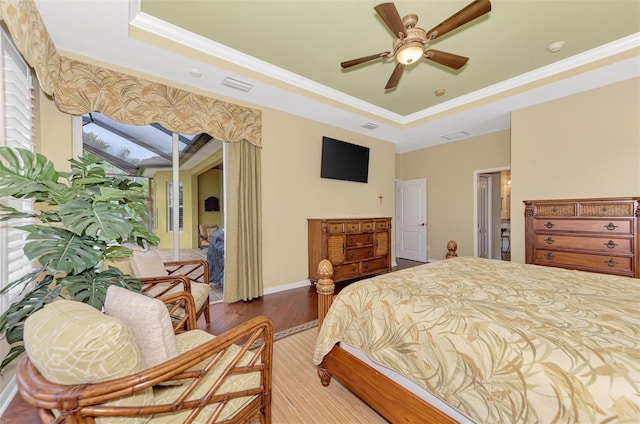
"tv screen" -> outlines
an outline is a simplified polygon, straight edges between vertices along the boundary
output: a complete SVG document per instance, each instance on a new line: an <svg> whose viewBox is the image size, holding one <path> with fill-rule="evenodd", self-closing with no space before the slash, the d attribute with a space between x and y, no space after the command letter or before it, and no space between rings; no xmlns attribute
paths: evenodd
<svg viewBox="0 0 640 424"><path fill-rule="evenodd" d="M358 182L367 183L368 179L369 148L326 137L323 137L322 149L321 172L321 177L325 178Z"/></svg>

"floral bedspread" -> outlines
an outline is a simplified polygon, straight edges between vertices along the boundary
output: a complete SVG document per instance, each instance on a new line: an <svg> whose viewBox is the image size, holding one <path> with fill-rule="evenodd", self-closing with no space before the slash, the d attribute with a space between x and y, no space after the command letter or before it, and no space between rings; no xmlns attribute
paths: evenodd
<svg viewBox="0 0 640 424"><path fill-rule="evenodd" d="M386 274L352 284L342 290L334 301L318 335L313 360L317 366L337 342L343 341L364 351L374 361L399 372L478 423L530 422L534 423L640 422L640 280L622 277L476 258L454 258Z"/></svg>

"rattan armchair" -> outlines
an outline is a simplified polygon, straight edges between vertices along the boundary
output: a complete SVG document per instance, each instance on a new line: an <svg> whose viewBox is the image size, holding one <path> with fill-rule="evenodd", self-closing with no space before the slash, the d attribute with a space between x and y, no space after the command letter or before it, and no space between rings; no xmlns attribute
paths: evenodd
<svg viewBox="0 0 640 424"><path fill-rule="evenodd" d="M71 424L100 422L101 418L118 417L125 422L139 422L162 423L168 422L203 423L223 422L227 423L248 423L259 419L262 424L271 423L271 401L273 330L271 321L265 317L257 317L216 337L199 330L188 331L181 334L183 347L188 349L176 357L153 367L128 375L93 383L71 384L54 383L42 375L47 373L36 367L29 356L25 356L18 365L17 380L20 393L27 403L39 409L39 415L43 423L50 424L65 423ZM126 405L121 404L123 399L127 401Z"/></svg>

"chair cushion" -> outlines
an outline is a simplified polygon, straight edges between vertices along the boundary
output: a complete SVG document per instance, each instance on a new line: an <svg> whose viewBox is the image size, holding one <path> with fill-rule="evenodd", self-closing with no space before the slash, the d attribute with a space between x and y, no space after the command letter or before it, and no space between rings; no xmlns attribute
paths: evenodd
<svg viewBox="0 0 640 424"><path fill-rule="evenodd" d="M196 311L200 310L207 302L209 294L209 286L208 284L191 281L190 285L191 289L191 293L194 299ZM158 283L146 292L148 296L155 297L164 291L171 283ZM184 291L183 283L178 284L167 293L168 294Z"/></svg>
<svg viewBox="0 0 640 424"><path fill-rule="evenodd" d="M187 399L198 396L202 396L212 385L225 368L230 364L233 358L240 349L238 346L232 345L229 350L219 361L214 368L204 379L202 383L195 390L193 395ZM260 386L260 373L248 373L246 374L238 374L228 377L218 390L218 394L236 390L255 388ZM183 353L215 338L216 337L202 330L192 330L176 335L179 352ZM174 402L184 392L184 386L169 386L165 387L155 386L154 391L156 405ZM221 421L233 417L237 412L248 404L254 397L248 396L231 400L216 421ZM189 412L189 410L181 413L167 414L156 414L151 423L174 424L183 423ZM206 407L201 415L195 418L194 423L205 423L212 410L216 408L219 404L213 404ZM239 365L248 365L253 353L247 352L240 361ZM191 369L203 369L203 364L198 364Z"/></svg>
<svg viewBox="0 0 640 424"><path fill-rule="evenodd" d="M71 384L94 383L130 375L144 369L143 360L131 330L120 321L106 315L89 305L71 300L57 300L33 314L26 320L24 328L24 341L27 354L34 365L49 381L60 384ZM153 393L151 389L146 389L136 394L108 403L108 405L147 405L153 403ZM108 423L146 423L148 418L129 419L109 419Z"/></svg>
<svg viewBox="0 0 640 424"><path fill-rule="evenodd" d="M142 356L145 367L149 368L166 361L178 355L178 349L172 324L166 305L159 300L113 285L108 288L104 306L106 314L120 320L131 329Z"/></svg>
<svg viewBox="0 0 640 424"><path fill-rule="evenodd" d="M149 250L144 252L135 252L131 258L131 267L133 271L133 275L139 278L154 277L165 276L169 274L160 255L154 250Z"/></svg>

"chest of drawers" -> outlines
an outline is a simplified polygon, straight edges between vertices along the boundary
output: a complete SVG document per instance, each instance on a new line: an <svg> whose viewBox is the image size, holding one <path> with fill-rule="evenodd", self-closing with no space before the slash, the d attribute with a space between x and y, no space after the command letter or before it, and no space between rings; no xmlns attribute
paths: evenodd
<svg viewBox="0 0 640 424"><path fill-rule="evenodd" d="M525 249L526 263L635 277L640 278L638 232L639 232L640 198L631 197L627 198L612 198L557 200L537 200L525 201Z"/></svg>
<svg viewBox="0 0 640 424"><path fill-rule="evenodd" d="M318 263L323 259L328 259L332 264L334 269L333 280L337 282L390 271L391 267L391 218L326 219L308 219L308 260L309 278L314 284L320 276L317 273Z"/></svg>

